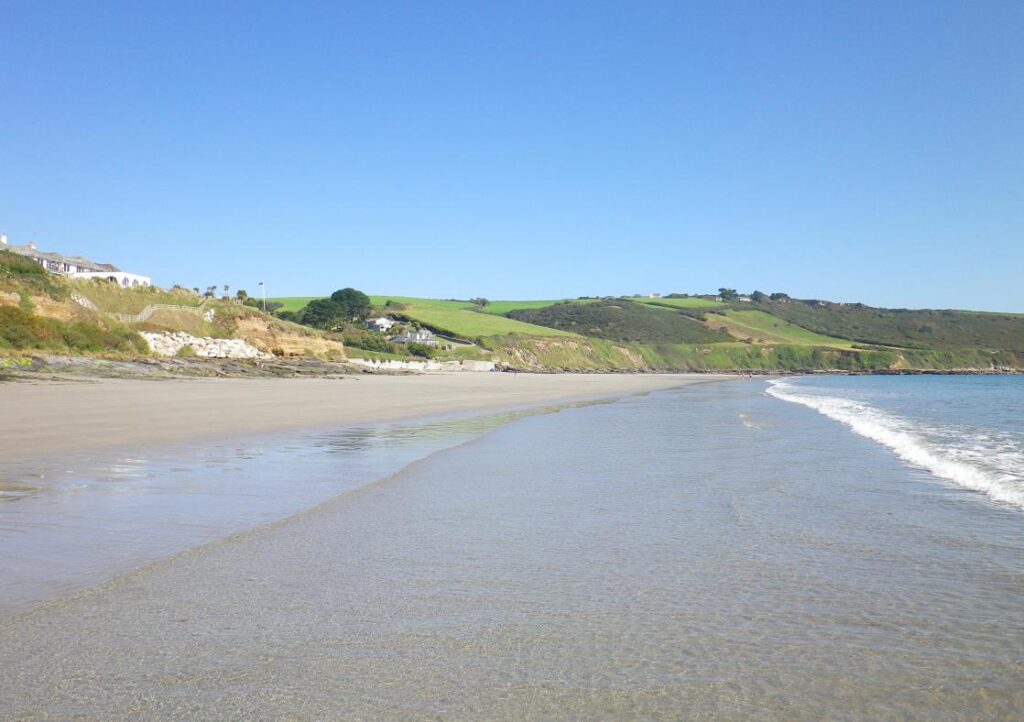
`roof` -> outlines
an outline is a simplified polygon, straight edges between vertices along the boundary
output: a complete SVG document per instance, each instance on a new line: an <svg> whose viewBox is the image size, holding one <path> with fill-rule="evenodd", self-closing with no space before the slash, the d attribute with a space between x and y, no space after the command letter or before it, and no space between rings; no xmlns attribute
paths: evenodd
<svg viewBox="0 0 1024 722"><path fill-rule="evenodd" d="M63 256L62 254L54 252L44 252L27 245L21 246L7 245L6 249L16 254L58 263L65 263L77 266L81 268L87 267L99 271L110 271L115 272L119 270L114 266L110 264L100 264L81 256Z"/></svg>

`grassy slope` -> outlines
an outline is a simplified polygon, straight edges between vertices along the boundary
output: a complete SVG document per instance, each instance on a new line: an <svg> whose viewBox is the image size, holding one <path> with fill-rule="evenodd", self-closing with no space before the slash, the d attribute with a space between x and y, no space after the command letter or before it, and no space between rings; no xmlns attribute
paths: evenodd
<svg viewBox="0 0 1024 722"><path fill-rule="evenodd" d="M728 341L730 337L707 328L699 321L672 309L652 307L623 299L586 303L569 302L531 310L522 310L510 312L511 317L527 322L618 342L653 343L712 343Z"/></svg>
<svg viewBox="0 0 1024 722"><path fill-rule="evenodd" d="M553 305L562 301L560 300L533 300L531 301L493 301L482 310L486 313L496 315L504 315L512 311L537 309Z"/></svg>
<svg viewBox="0 0 1024 722"><path fill-rule="evenodd" d="M762 304L762 309L812 331L865 343L912 348L956 350L966 348L987 348L1024 352L1024 317L1016 314L981 313L964 311L884 309L858 305L793 301L786 303Z"/></svg>
<svg viewBox="0 0 1024 722"><path fill-rule="evenodd" d="M272 298L267 298L267 302L277 302L282 304L281 310L296 312L302 309L312 301L322 297L276 297Z"/></svg>
<svg viewBox="0 0 1024 722"><path fill-rule="evenodd" d="M1024 369L1024 354L1009 352L994 353L979 349L962 349L958 351L888 350L852 350L801 345L770 345L727 343L701 345L681 344L623 344L594 338L547 338L505 337L490 340L502 359L516 368L552 371L690 371L805 372L825 370L840 371L895 371L913 369L950 370L1002 368Z"/></svg>
<svg viewBox="0 0 1024 722"><path fill-rule="evenodd" d="M702 298L689 297L687 298L634 298L630 300L649 305L673 308L695 308L695 309L719 307L725 305L721 302Z"/></svg>
<svg viewBox="0 0 1024 722"><path fill-rule="evenodd" d="M375 306L382 306L389 300L402 304L404 308L397 313L441 331L463 338L473 338L512 334L546 336L571 335L565 332L521 322L495 315L476 311L471 303L462 301L451 301L392 296L371 296L371 300Z"/></svg>
<svg viewBox="0 0 1024 722"><path fill-rule="evenodd" d="M707 324L712 327L722 328L735 337L742 339L752 338L756 341L777 344L786 344L849 349L854 345L848 340L815 333L765 312L756 310L727 310L724 317L716 313L707 315Z"/></svg>
<svg viewBox="0 0 1024 722"><path fill-rule="evenodd" d="M64 280L63 282L71 289L93 302L100 311L111 313L139 313L149 306L160 304L196 307L202 305L204 299L189 291L168 291L154 287L123 288L115 284L88 280Z"/></svg>
<svg viewBox="0 0 1024 722"><path fill-rule="evenodd" d="M520 322L498 315L498 311L480 313L469 301L455 301L384 295L370 296L372 304L383 307L388 301L403 305L401 310L396 309L394 313L428 326L442 333L469 339L481 337L512 334L544 336L571 335L565 332ZM309 303L314 297L286 297L271 299L284 304L284 310L299 310ZM550 305L550 301L534 302L497 302L499 309L505 307L520 307L524 304Z"/></svg>
<svg viewBox="0 0 1024 722"><path fill-rule="evenodd" d="M964 340L963 346L943 349L901 348L919 341L911 332L910 344L894 342L905 335L909 323L919 324L911 329L921 336L920 324L950 319L950 312L898 312L875 309L852 309L831 304L824 310L814 307L793 309L794 304L770 304L756 308L722 308L728 305L702 298L666 299L633 298L629 300L657 310L723 309L725 316L709 313L710 325L719 325L739 339L756 338L757 343L642 343L586 337L530 324L521 324L498 315L515 311L544 309L557 301L494 301L481 314L467 301L445 301L393 296L372 297L376 306L391 300L405 305L403 315L463 337L485 337L485 344L508 362L521 368L597 370L673 370L680 371L745 370L778 371L843 370L860 371L913 369L1024 368L1024 352L986 350L983 344L966 342L993 338L1011 347L1016 346L1013 330L1024 320L1020 315L952 313L953 323L939 328L938 337L948 344ZM858 330L855 326L873 331L868 338L853 336L848 339L821 329ZM854 341L870 342L895 348L866 350L854 348ZM287 302L286 308L302 308L310 298L274 299ZM827 311L840 313L830 322ZM873 315L881 321L863 323ZM811 320L822 327L812 331ZM972 318L980 319L977 327L970 323ZM975 333L965 332L965 324Z"/></svg>

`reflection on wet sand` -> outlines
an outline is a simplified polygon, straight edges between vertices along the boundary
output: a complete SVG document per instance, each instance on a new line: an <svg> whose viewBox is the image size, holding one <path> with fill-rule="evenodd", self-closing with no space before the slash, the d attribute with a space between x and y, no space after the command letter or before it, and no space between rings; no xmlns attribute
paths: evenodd
<svg viewBox="0 0 1024 722"><path fill-rule="evenodd" d="M392 473L417 458L464 441L519 418L602 402L580 402L478 416L453 416L412 422L365 425L237 440L133 450L131 454L84 454L6 466L0 474L0 530L0 540L5 550L0 572L5 582L0 589L0 617L22 610L28 605L116 575L159 557L284 517Z"/></svg>

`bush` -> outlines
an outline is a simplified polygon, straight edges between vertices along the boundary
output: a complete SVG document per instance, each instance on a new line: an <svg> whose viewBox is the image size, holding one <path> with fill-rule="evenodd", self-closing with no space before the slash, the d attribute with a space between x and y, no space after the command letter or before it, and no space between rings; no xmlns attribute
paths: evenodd
<svg viewBox="0 0 1024 722"><path fill-rule="evenodd" d="M69 348L80 351L95 352L111 351L130 352L145 352L148 348L143 339L137 333L124 329L107 329L94 324L82 321L77 321L67 326L63 334L65 342Z"/></svg>
<svg viewBox="0 0 1024 722"><path fill-rule="evenodd" d="M8 250L0 251L0 269L11 275L41 278L48 278L49 274L43 266L29 258L14 253Z"/></svg>
<svg viewBox="0 0 1024 722"><path fill-rule="evenodd" d="M6 306L0 308L0 346L9 348L60 351L71 350L89 352L115 351L144 353L149 350L145 342L136 332L121 328L110 329L85 321L76 321L68 324L52 319L37 316L18 308Z"/></svg>
<svg viewBox="0 0 1024 722"><path fill-rule="evenodd" d="M429 359L435 355L435 349L425 344L413 342L407 344L406 347L410 354L417 357Z"/></svg>
<svg viewBox="0 0 1024 722"><path fill-rule="evenodd" d="M0 253L0 279L5 277L14 279L25 286L45 293L55 299L60 300L66 297L66 289L53 283L51 274L41 265L30 259L3 249Z"/></svg>
<svg viewBox="0 0 1024 722"><path fill-rule="evenodd" d="M34 349L59 348L65 344L62 325L57 321L38 317L20 308L5 306L0 308L0 344L10 348L21 349Z"/></svg>
<svg viewBox="0 0 1024 722"><path fill-rule="evenodd" d="M349 347L372 351L390 353L394 353L398 352L394 344L389 343L384 335L363 330L349 330L342 334L342 340L345 345Z"/></svg>

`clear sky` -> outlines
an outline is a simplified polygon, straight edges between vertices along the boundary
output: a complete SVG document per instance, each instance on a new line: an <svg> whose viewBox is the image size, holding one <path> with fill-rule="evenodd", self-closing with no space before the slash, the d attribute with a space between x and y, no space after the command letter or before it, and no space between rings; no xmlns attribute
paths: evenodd
<svg viewBox="0 0 1024 722"><path fill-rule="evenodd" d="M89 257L152 276L161 285L228 285L255 293L265 278L270 295L320 295L348 285L373 293L440 297L549 298L656 291L703 292L722 286L893 306L955 307L1024 312L1024 2L522 2L98 2L0 1L0 228L16 242Z"/></svg>

